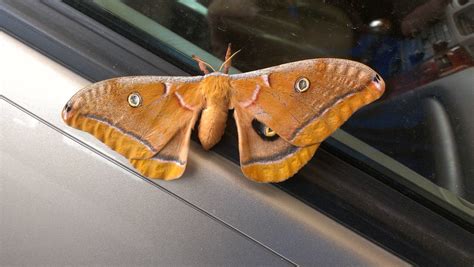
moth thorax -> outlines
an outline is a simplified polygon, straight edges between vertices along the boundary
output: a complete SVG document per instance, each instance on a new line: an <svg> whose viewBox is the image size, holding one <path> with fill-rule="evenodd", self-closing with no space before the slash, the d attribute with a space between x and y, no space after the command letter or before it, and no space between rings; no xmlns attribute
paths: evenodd
<svg viewBox="0 0 474 267"><path fill-rule="evenodd" d="M200 89L202 90L202 94L204 95L208 106L211 105L219 105L228 106L230 90L230 85L228 76L208 76L202 81L200 85Z"/></svg>

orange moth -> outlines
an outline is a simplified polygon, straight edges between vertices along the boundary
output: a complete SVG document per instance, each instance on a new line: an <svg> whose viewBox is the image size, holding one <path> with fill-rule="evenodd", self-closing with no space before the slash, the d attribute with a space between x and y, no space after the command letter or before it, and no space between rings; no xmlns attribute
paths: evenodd
<svg viewBox="0 0 474 267"><path fill-rule="evenodd" d="M359 108L377 99L384 93L385 83L375 71L363 64L348 60L327 58L304 60L250 72L232 75L228 74L232 57L229 46L225 61L219 71L209 72L207 63L195 57L205 75L192 77L171 77L149 76L123 77L111 79L92 84L76 93L62 110L62 118L70 126L88 132L128 159L137 170L146 177L170 180L181 177L185 169L191 132L199 116L198 138L205 149L210 149L220 140L224 132L229 108L233 109L238 131L241 168L245 176L257 182L280 182L292 176L311 159L321 142L331 134Z"/></svg>

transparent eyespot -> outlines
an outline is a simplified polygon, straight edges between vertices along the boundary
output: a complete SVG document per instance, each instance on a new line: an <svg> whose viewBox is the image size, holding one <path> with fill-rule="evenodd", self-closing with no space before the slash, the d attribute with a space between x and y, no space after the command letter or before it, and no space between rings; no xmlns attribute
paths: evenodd
<svg viewBox="0 0 474 267"><path fill-rule="evenodd" d="M139 93L135 92L133 93L131 93L128 97L128 102L130 106L135 108L141 105L142 101L142 99Z"/></svg>
<svg viewBox="0 0 474 267"><path fill-rule="evenodd" d="M274 141L279 139L279 137L277 133L272 129L264 124L255 119L253 119L252 122L252 127L259 137L261 138L265 141Z"/></svg>
<svg viewBox="0 0 474 267"><path fill-rule="evenodd" d="M307 78L303 77L300 77L295 83L294 87L296 91L301 93L306 91L308 90L310 86L310 82Z"/></svg>
<svg viewBox="0 0 474 267"><path fill-rule="evenodd" d="M272 137L276 135L276 132L270 128L269 127L265 127L264 130L264 135L267 137Z"/></svg>

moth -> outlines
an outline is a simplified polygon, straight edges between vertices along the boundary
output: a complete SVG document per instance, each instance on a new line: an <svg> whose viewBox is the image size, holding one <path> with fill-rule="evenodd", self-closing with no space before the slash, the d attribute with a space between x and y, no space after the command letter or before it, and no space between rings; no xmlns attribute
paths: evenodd
<svg viewBox="0 0 474 267"><path fill-rule="evenodd" d="M219 142L224 132L229 109L233 109L238 132L241 169L246 177L258 182L280 182L292 176L311 159L321 142L330 135L358 109L380 97L385 89L385 82L374 70L360 63L344 59L324 58L305 60L245 73L228 75L232 57L229 46L224 62L219 71L208 71L213 68L201 59L194 57L205 75L192 77L173 77L151 76L120 77L95 83L79 91L67 103L62 111L62 118L70 126L88 132L125 157L145 177L169 180L181 177L186 167L191 132L199 117L198 137L204 149L208 150Z"/></svg>

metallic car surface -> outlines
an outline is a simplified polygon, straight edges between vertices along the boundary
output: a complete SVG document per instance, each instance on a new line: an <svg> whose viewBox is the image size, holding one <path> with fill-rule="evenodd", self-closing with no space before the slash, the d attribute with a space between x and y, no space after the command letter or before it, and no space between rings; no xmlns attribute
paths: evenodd
<svg viewBox="0 0 474 267"><path fill-rule="evenodd" d="M273 186L249 181L242 175L238 166L212 152L205 152L195 143L191 144L188 167L183 178L173 182L150 181L137 174L124 159L88 134L67 127L60 119L61 108L74 93L89 82L1 31L0 37L2 65L1 74L0 155L1 175L0 200L0 265L122 264L223 265L235 264L270 265L406 265L404 261Z"/></svg>

